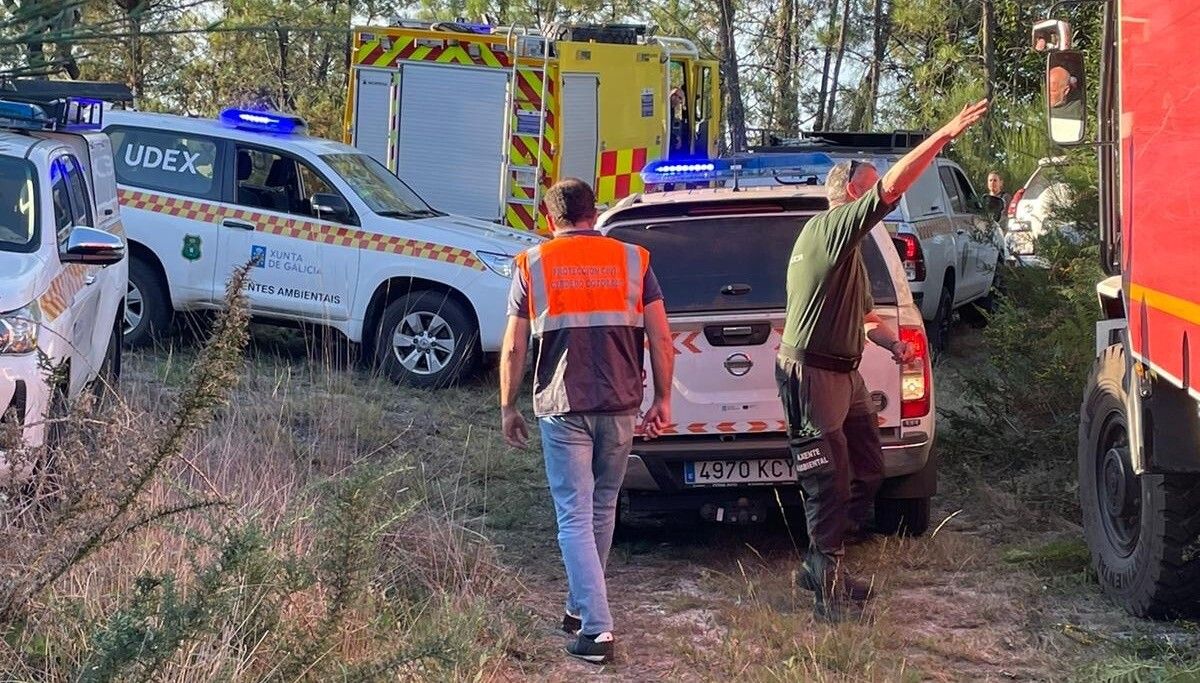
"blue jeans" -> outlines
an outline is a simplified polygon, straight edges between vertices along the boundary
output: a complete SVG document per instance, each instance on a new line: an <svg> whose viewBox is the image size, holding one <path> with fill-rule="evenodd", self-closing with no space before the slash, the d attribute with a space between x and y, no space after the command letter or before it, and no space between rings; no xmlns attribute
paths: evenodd
<svg viewBox="0 0 1200 683"><path fill-rule="evenodd" d="M549 485L556 509L559 542L568 580L567 612L581 616L584 634L593 635L614 630L609 607L604 573L613 537L619 492L632 446L636 415L566 415L540 418L541 439Z"/></svg>

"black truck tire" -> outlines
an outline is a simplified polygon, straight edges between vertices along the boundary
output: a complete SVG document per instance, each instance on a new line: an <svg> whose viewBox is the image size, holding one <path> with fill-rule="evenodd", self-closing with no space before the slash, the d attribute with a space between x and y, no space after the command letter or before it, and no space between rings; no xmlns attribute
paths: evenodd
<svg viewBox="0 0 1200 683"><path fill-rule="evenodd" d="M414 292L401 297L387 306L375 336L375 358L379 366L386 375L399 384L424 388L440 388L454 385L472 375L481 358L479 331L472 315L448 293L427 290Z"/></svg>
<svg viewBox="0 0 1200 683"><path fill-rule="evenodd" d="M1083 395L1080 422L1078 458L1081 507L1084 531L1097 577L1104 592L1134 616L1164 618L1196 614L1200 592L1200 553L1195 551L1200 540L1200 476L1172 474L1134 474L1129 443L1125 384L1126 360L1123 348L1118 344L1107 348L1096 362Z"/></svg>
<svg viewBox="0 0 1200 683"><path fill-rule="evenodd" d="M949 350L954 311L953 302L953 293L949 285L945 285L940 293L938 307L933 320L927 323L926 328L930 345L935 354L939 355Z"/></svg>
<svg viewBox="0 0 1200 683"><path fill-rule="evenodd" d="M884 535L917 537L927 532L929 526L931 513L931 498L877 498L875 502L875 524L878 531Z"/></svg>
<svg viewBox="0 0 1200 683"><path fill-rule="evenodd" d="M123 327L123 340L127 347L136 348L148 346L160 335L165 334L169 329L172 317L172 308L166 285L156 265L136 256L130 259L128 275L129 280L125 306L126 314Z"/></svg>

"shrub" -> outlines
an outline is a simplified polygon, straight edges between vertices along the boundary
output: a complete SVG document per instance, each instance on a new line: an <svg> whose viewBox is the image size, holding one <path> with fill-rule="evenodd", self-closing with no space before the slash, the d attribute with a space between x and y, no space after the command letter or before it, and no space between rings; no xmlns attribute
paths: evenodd
<svg viewBox="0 0 1200 683"><path fill-rule="evenodd" d="M1097 237L1096 190L1094 172L1086 168L1069 170L1066 179L1072 186L1075 204L1059 211L1050 222L1050 231L1036 243L1037 253L1046 260L1046 268L1006 267L1002 274L1005 290L997 310L990 316L977 362L960 376L961 392L957 406L941 411L945 427L943 444L950 466L967 466L991 482L1011 481L1030 473L1035 497L1043 494L1054 507L1071 507L1062 494L1064 483L1073 477L1080 392L1095 356L1094 325L1097 315L1095 285L1101 278Z"/></svg>

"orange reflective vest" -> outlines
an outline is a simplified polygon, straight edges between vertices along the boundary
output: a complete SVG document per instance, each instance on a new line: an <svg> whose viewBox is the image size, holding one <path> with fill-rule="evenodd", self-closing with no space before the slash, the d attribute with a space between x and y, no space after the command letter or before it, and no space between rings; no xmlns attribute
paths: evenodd
<svg viewBox="0 0 1200 683"><path fill-rule="evenodd" d="M649 264L649 253L643 248L606 237L592 236L574 238L560 237L530 249L517 257L517 264L528 286L529 314L533 333L539 337L548 331L568 328L617 326L643 327L643 284Z"/></svg>
<svg viewBox="0 0 1200 683"><path fill-rule="evenodd" d="M539 417L570 414L635 414L642 402L644 346L644 284L649 268L649 254L645 249L593 233L575 236L561 236L518 255L516 265L527 289L528 311L532 334L539 339L534 384L534 409Z"/></svg>

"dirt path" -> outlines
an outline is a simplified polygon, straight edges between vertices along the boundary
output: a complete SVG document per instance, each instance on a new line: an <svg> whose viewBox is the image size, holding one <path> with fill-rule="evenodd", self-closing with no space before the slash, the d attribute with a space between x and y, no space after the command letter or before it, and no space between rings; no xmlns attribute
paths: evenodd
<svg viewBox="0 0 1200 683"><path fill-rule="evenodd" d="M796 554L783 525L733 529L686 523L641 527L613 552L609 575L612 606L619 625L619 662L599 668L562 655L567 638L557 630L565 584L552 536L549 543L526 540L523 552L528 605L535 614L534 648L510 673L514 680L708 681L712 680L1049 681L1092 678L1085 672L1129 643L1163 641L1180 653L1200 646L1195 629L1187 625L1160 625L1130 619L1103 601L1084 572L1074 545L1068 562L1051 552L1048 573L1011 560L1012 553L966 513L955 516L934 538L912 540L878 539L853 551L850 559L862 575L874 575L880 594L867 619L834 628L813 622L811 594L795 585Z"/></svg>

